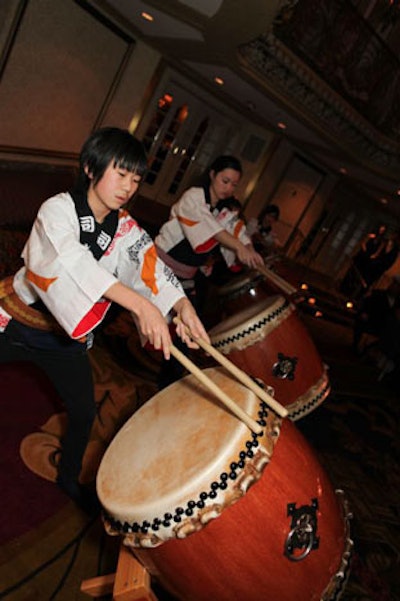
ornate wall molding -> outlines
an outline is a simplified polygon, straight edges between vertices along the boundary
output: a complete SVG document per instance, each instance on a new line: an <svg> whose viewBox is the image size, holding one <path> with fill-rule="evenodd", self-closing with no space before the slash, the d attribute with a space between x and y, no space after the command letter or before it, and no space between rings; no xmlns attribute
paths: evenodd
<svg viewBox="0 0 400 601"><path fill-rule="evenodd" d="M300 114L321 133L348 152L382 172L398 178L399 160L399 147L397 131L393 132L394 140L383 134L323 80L300 58L274 35L272 28L271 31L238 48L238 56L243 68L256 77L269 94L278 98L293 110ZM277 17L277 23L281 17L284 7ZM289 7L293 8L293 1Z"/></svg>

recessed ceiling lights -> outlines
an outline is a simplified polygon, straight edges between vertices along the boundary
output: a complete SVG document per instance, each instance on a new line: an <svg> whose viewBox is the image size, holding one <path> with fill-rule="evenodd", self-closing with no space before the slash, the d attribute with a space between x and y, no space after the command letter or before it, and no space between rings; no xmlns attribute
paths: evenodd
<svg viewBox="0 0 400 601"><path fill-rule="evenodd" d="M141 16L144 20L146 20L150 22L154 21L154 17L149 13L145 12L143 12L142 11Z"/></svg>
<svg viewBox="0 0 400 601"><path fill-rule="evenodd" d="M216 76L214 79L215 83L216 83L221 86L224 85L225 82L224 81L221 77Z"/></svg>
<svg viewBox="0 0 400 601"><path fill-rule="evenodd" d="M288 127L287 126L284 122L280 121L277 123L277 127L282 130L284 130Z"/></svg>
<svg viewBox="0 0 400 601"><path fill-rule="evenodd" d="M347 169L344 167L340 167L339 171L340 171L341 174L346 175L347 173Z"/></svg>

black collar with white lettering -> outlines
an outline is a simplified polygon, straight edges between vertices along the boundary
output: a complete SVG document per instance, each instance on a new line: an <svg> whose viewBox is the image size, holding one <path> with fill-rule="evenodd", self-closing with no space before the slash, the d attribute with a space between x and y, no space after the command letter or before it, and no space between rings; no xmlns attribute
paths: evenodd
<svg viewBox="0 0 400 601"><path fill-rule="evenodd" d="M97 222L88 204L86 194L73 189L70 193L74 201L79 223L80 231L80 242L89 248L96 260L99 260L108 248L116 232L118 225L118 211L114 210L109 213L101 224Z"/></svg>

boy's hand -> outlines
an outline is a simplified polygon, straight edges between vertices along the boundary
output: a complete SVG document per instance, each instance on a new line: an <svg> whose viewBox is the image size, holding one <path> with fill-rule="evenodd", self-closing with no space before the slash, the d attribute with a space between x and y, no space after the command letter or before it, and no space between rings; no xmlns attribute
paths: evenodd
<svg viewBox="0 0 400 601"><path fill-rule="evenodd" d="M174 308L180 321L177 324L176 330L178 335L186 344L190 348L199 348L198 344L194 342L187 332L186 328L188 328L193 336L193 337L202 339L209 343L211 342L206 331L193 306L187 298L182 298L175 304Z"/></svg>
<svg viewBox="0 0 400 601"><path fill-rule="evenodd" d="M168 326L166 321L159 309L148 300L138 293L120 282L116 282L104 293L104 297L112 301L129 310L142 336L147 339L154 348L158 350L162 350L166 359L170 359L170 349L172 342Z"/></svg>
<svg viewBox="0 0 400 601"><path fill-rule="evenodd" d="M143 336L147 338L150 343L157 350L162 350L165 358L167 361L170 357L170 349L172 342L168 326L166 321L159 309L150 302L143 299L144 303L139 307L135 308L135 320Z"/></svg>

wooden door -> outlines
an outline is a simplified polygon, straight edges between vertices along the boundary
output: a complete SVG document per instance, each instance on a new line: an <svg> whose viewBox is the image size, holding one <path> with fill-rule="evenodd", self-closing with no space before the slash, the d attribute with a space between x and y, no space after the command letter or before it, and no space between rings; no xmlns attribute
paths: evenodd
<svg viewBox="0 0 400 601"><path fill-rule="evenodd" d="M140 125L135 133L144 143L149 159L149 168L141 186L141 194L147 197L169 206L179 198L185 189L191 185L195 177L205 170L214 157L229 148L229 140L234 138L234 133L237 127L234 121L215 108L209 100L195 95L175 82L165 84L164 90L155 95L141 126Z"/></svg>

